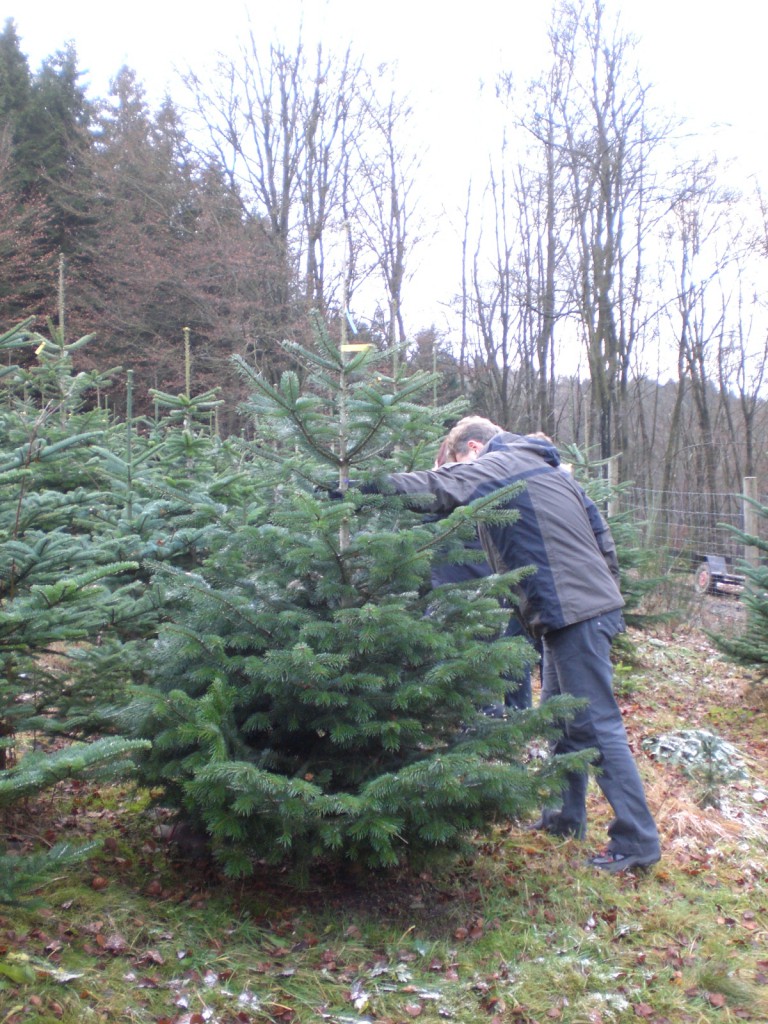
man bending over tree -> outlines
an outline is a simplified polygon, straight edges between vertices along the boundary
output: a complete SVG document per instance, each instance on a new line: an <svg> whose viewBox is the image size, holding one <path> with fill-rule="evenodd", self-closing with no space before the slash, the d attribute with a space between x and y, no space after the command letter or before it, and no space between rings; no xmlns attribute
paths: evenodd
<svg viewBox="0 0 768 1024"><path fill-rule="evenodd" d="M614 812L606 850L588 860L593 867L613 873L652 865L660 859L659 837L613 692L610 653L612 639L621 628L623 600L610 567L616 566L615 549L609 528L598 511L569 473L560 468L558 452L546 438L507 433L485 418L470 415L456 424L445 441L452 460L434 470L390 474L386 480L395 493L430 496L425 510L442 515L518 481L526 487L504 505L520 513L515 524L479 523L478 532L488 561L496 574L532 565L536 570L518 583L519 617L528 634L542 643L550 694L569 694L588 703L565 727L559 750L597 748L598 784ZM554 817L550 811L544 827L555 833L583 836L586 825L584 776L566 783L562 808Z"/></svg>

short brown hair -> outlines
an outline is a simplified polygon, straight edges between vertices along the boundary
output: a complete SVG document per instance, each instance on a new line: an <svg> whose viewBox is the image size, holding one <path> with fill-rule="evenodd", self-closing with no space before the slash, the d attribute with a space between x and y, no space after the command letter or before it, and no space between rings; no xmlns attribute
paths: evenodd
<svg viewBox="0 0 768 1024"><path fill-rule="evenodd" d="M467 416L460 420L451 430L445 440L446 452L453 456L466 454L469 440L481 441L485 443L498 434L502 433L502 429L487 418L476 416Z"/></svg>
<svg viewBox="0 0 768 1024"><path fill-rule="evenodd" d="M446 436L441 443L435 458L434 469L439 468L448 462L454 462L453 455L448 448L448 437Z"/></svg>

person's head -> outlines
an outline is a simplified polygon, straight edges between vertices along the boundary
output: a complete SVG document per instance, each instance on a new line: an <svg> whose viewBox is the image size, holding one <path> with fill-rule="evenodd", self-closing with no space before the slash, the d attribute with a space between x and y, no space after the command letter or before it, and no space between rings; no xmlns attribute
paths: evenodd
<svg viewBox="0 0 768 1024"><path fill-rule="evenodd" d="M462 462L470 461L476 458L491 438L502 432L501 428L488 419L478 416L466 416L454 426L445 439L445 461Z"/></svg>

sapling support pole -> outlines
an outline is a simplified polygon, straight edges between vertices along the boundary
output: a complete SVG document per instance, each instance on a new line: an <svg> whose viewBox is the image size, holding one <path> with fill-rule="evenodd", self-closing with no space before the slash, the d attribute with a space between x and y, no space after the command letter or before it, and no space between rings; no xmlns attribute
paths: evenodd
<svg viewBox="0 0 768 1024"><path fill-rule="evenodd" d="M127 510L129 522L132 518L132 491L133 475L132 452L133 428L133 370L129 369L126 375L126 452L127 474Z"/></svg>
<svg viewBox="0 0 768 1024"><path fill-rule="evenodd" d="M347 458L347 436L348 424L346 358L347 344L347 325L346 312L348 300L348 287L349 235L350 229L347 221L344 225L344 235L342 297L342 313L340 331L340 357L341 363L339 401L339 489L342 494L346 492L349 480L349 464ZM348 518L341 522L339 541L342 554L348 548L350 536Z"/></svg>
<svg viewBox="0 0 768 1024"><path fill-rule="evenodd" d="M746 534L756 537L758 533L757 490L757 477L745 477L743 481L744 491L744 530ZM745 545L744 552L744 560L751 568L756 568L759 563L759 549L753 545Z"/></svg>

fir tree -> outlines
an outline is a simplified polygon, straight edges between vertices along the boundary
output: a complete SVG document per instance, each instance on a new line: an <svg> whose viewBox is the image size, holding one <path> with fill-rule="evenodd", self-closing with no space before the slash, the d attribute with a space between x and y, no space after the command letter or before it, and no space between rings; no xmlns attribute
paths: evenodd
<svg viewBox="0 0 768 1024"><path fill-rule="evenodd" d="M0 123L6 130L10 129L12 143L17 141L21 133L20 127L30 102L32 86L32 78L27 58L23 53L15 22L10 18L5 21L0 37Z"/></svg>
<svg viewBox="0 0 768 1024"><path fill-rule="evenodd" d="M397 499L347 490L347 480L432 461L436 439L458 409L422 407L418 397L433 386L431 374L389 378L383 368L393 357L370 346L350 355L318 324L316 349L287 346L304 367L304 378L288 371L276 387L241 361L239 367L253 389L250 405L257 439L242 450L261 492L243 509L230 510L230 528L196 574L161 569L163 586L179 610L161 631L153 656L153 691L139 693L123 719L154 746L141 764L144 782L164 789L163 799L210 836L214 851L230 874L249 874L256 859L305 865L315 860L344 856L378 868L462 845L473 830L534 807L549 791L556 792L564 765L546 761L534 771L525 762L526 743L562 706L523 713L509 723L485 719L476 709L502 697L505 678L531 656L522 640L498 640L508 614L498 604L517 578L514 574L429 592L427 581L432 557L456 557L479 517L509 518L498 506L504 492L435 523L404 509ZM328 489L339 491L340 500L329 500Z"/></svg>
<svg viewBox="0 0 768 1024"><path fill-rule="evenodd" d="M80 79L75 48L71 44L44 60L38 72L31 74L12 20L8 20L0 37L0 126L2 130L0 204L9 211L20 246L20 253L12 252L4 273L2 314L6 322L46 308L60 255L78 254L93 226L88 197L92 192L85 184L89 177L87 157L93 143L89 128L93 112Z"/></svg>
<svg viewBox="0 0 768 1024"><path fill-rule="evenodd" d="M24 191L30 172L18 158L17 151L25 139L32 95L32 78L27 59L21 51L19 38L13 20L7 19L0 35L0 255L4 272L0 284L0 301L3 319L8 322L24 317L30 310L32 296L48 263L48 217L45 204L40 197L30 198Z"/></svg>
<svg viewBox="0 0 768 1024"><path fill-rule="evenodd" d="M149 745L145 742L112 737L87 744L77 744L52 752L39 750L29 753L17 764L0 772L0 815L16 806L22 801L34 797L65 779L74 778L96 779L102 783L123 775L131 768L130 756ZM0 903L14 904L19 902L49 874L80 862L94 850L96 843L74 843L62 839L47 850L21 855L5 855L2 851L4 844L0 843Z"/></svg>
<svg viewBox="0 0 768 1024"><path fill-rule="evenodd" d="M241 495L241 475L236 471L230 446L220 441L211 430L211 416L218 403L214 394L155 395L156 408L167 414L150 425L129 415L125 423L112 423L100 409L72 414L72 408L95 382L92 373L69 374L68 350L78 347L42 341L37 356L50 361L34 374L39 400L64 413L63 423L46 429L47 441L62 433L58 446L77 451L78 458L65 458L63 466L45 457L35 462L36 493L27 496L26 507L32 510L45 503L50 510L40 540L54 555L50 579L41 575L45 565L35 564L37 581L53 584L42 596L51 603L48 625L40 614L28 615L27 605L40 600L40 590L20 594L15 606L18 629L56 631L61 671L41 677L35 635L28 641L32 670L38 680L34 706L45 730L76 738L113 729L110 714L124 699L129 681L142 677L146 639L155 633L164 600L160 587L151 585L148 566L158 561L194 568L219 529L222 510ZM66 563L77 549L88 572L80 576L75 562ZM131 410L132 375L129 371L126 404ZM77 432L83 425L90 428L86 435ZM21 375L27 389L29 374Z"/></svg>
<svg viewBox="0 0 768 1024"><path fill-rule="evenodd" d="M731 526L725 526L737 536L744 545L754 547L761 555L757 564L742 563L737 569L745 576L745 588L740 597L747 610L746 624L741 636L732 636L716 633L710 634L720 650L738 663L757 666L763 678L768 677L768 540L763 536L748 534ZM762 520L768 519L768 506L751 501Z"/></svg>
<svg viewBox="0 0 768 1024"><path fill-rule="evenodd" d="M9 361L0 375L0 595L0 814L11 823L16 807L62 779L89 774L96 769L127 770L131 755L147 743L110 737L52 752L47 748L43 734L58 729L71 698L71 648L82 658L112 633L156 621L154 605L136 585L137 562L114 559L111 536L100 530L102 501L87 454L106 426L102 413L81 408L89 377L71 373L71 351L88 338L69 346L30 332L27 323L0 336L0 350ZM89 847L76 848L65 840L46 852L7 856L0 832L0 901L15 902L46 872L83 858ZM25 371L9 360L32 348L37 362ZM21 757L17 744L20 734L35 732L34 747ZM128 661L123 658L123 674L128 673Z"/></svg>
<svg viewBox="0 0 768 1024"><path fill-rule="evenodd" d="M36 716L47 715L40 727L51 728L71 696L70 646L81 661L86 651L110 636L150 630L158 618L155 605L139 578L140 566L136 543L119 545L122 505L126 498L114 486L96 446L111 432L107 414L84 404L99 380L92 375L72 373L71 353L89 342L87 336L70 345L18 327L0 338L0 349L10 356L33 350L34 363L24 369L11 364L0 379L0 443L3 453L0 465L0 656L3 666L3 714L6 734L12 735Z"/></svg>

